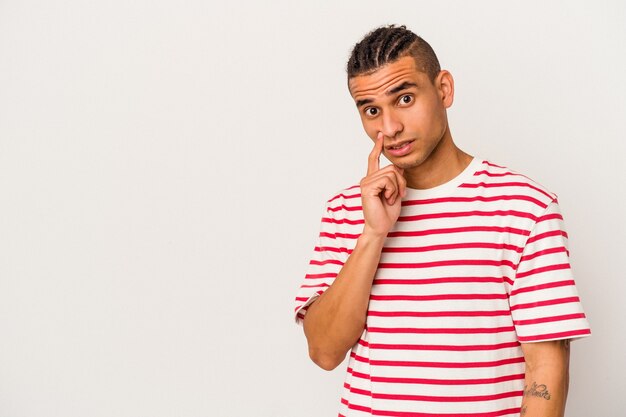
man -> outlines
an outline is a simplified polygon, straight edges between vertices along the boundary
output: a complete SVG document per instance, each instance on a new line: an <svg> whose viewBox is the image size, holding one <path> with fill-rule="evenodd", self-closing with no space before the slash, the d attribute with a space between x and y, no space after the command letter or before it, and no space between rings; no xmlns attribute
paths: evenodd
<svg viewBox="0 0 626 417"><path fill-rule="evenodd" d="M590 329L579 300L569 264L567 238L556 195L530 179L514 171L463 152L453 142L445 110L453 104L454 86L452 75L441 68L429 44L402 25L377 28L355 45L348 63L348 87L358 109L364 129L374 143L367 165L367 174L358 184L344 189L327 201L318 242L305 279L296 297L296 321L303 325L312 361L328 371L338 366L350 351L339 416L397 416L410 417L563 416L568 386L569 339L590 335ZM383 153L392 164L381 168L378 161Z"/></svg>

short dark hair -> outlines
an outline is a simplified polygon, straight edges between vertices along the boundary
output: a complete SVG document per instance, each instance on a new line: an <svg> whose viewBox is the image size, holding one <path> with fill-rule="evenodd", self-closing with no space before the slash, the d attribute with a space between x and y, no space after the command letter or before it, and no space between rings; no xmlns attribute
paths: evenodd
<svg viewBox="0 0 626 417"><path fill-rule="evenodd" d="M347 64L347 72L348 80L356 76L370 74L386 64L391 63L405 56L413 56L417 70L427 74L432 83L440 71L440 65L436 55L431 46L423 39L402 25L397 27L392 24L377 28L371 31L359 42L354 46Z"/></svg>

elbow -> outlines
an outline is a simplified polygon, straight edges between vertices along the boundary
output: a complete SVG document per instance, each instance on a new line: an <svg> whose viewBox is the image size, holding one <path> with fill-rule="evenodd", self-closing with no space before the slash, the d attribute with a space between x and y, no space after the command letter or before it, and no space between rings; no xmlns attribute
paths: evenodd
<svg viewBox="0 0 626 417"><path fill-rule="evenodd" d="M318 351L320 350L310 349L309 352L310 359L317 365L321 368L327 371L332 371L344 361L345 355L331 354Z"/></svg>

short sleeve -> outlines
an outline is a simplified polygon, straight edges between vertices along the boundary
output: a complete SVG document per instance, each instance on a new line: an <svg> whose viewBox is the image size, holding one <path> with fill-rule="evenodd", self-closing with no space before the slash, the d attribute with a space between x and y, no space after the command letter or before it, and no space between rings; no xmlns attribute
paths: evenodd
<svg viewBox="0 0 626 417"><path fill-rule="evenodd" d="M544 213L538 217L524 247L516 272L509 299L511 311L518 338L521 343L563 339L574 339L590 335L591 331L578 294L569 260L568 237L558 202L555 198L548 205Z"/></svg>
<svg viewBox="0 0 626 417"><path fill-rule="evenodd" d="M332 284L348 257L348 249L342 246L343 238L339 227L342 221L338 219L333 207L327 202L321 221L320 231L316 245L312 253L305 277L302 281L295 298L295 322L302 326L304 317L309 306L318 297Z"/></svg>

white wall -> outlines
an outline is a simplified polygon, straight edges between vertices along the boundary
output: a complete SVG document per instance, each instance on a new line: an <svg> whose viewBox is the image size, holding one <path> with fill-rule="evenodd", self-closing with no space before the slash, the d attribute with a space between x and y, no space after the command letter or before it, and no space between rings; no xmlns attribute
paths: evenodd
<svg viewBox="0 0 626 417"><path fill-rule="evenodd" d="M625 281L621 263L625 253L624 120L626 113L624 1L501 2L491 1L419 2L415 1L257 2L215 4L204 1L0 1L0 417L53 416L201 416L312 417L336 415L344 366L328 374L308 361L304 336L292 320L293 299L316 239L324 201L337 190L362 178L370 146L345 85L344 65L353 44L370 29L386 23L404 24L429 41L456 82L456 102L449 113L454 140L466 151L525 173L558 194L569 234L572 265L594 336L573 344L572 377L567 416L622 416L626 407L623 378L626 367L623 326Z"/></svg>

